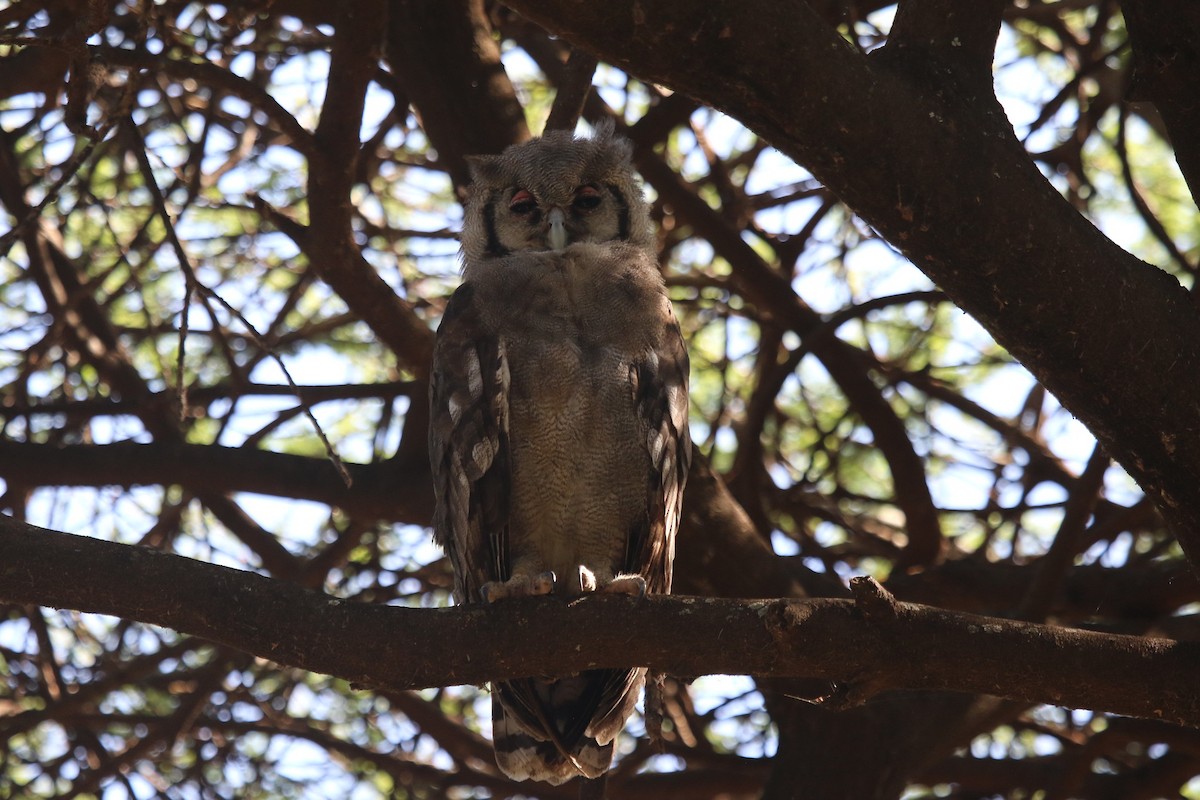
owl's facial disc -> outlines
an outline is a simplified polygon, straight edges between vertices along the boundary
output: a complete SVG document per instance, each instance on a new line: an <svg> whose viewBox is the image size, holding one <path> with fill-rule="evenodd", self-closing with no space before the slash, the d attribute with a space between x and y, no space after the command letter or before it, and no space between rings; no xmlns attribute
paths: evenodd
<svg viewBox="0 0 1200 800"><path fill-rule="evenodd" d="M568 234L565 225L565 215L562 209L556 207L551 209L547 215L547 221L549 224L549 231L547 235L547 242L551 250L559 251L565 248L568 242Z"/></svg>
<svg viewBox="0 0 1200 800"><path fill-rule="evenodd" d="M516 187L508 201L509 212L524 224L528 245L535 247L542 245L551 251L562 251L573 241L590 240L595 234L594 223L588 221L603 205L606 196L596 184L588 183L577 187L568 201L560 204L562 197L539 199L532 191Z"/></svg>

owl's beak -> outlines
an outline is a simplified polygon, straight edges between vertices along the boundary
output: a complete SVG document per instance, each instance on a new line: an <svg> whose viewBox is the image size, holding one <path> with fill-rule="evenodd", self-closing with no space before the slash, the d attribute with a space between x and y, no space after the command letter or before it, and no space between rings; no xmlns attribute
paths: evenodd
<svg viewBox="0 0 1200 800"><path fill-rule="evenodd" d="M562 209L558 208L552 208L547 215L547 220L550 226L547 238L547 242L552 250L559 251L566 247L568 240L568 235L565 226L565 215Z"/></svg>

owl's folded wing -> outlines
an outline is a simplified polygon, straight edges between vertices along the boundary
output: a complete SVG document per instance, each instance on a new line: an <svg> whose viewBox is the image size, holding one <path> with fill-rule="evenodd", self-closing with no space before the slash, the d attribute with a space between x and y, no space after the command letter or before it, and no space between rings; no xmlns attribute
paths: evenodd
<svg viewBox="0 0 1200 800"><path fill-rule="evenodd" d="M630 375L639 427L651 460L645 524L633 527L627 542L625 572L645 576L649 593L670 593L672 579L672 567L683 492L691 459L691 445L688 427L688 384L689 358L677 323L664 297L662 341L648 358L631 366Z"/></svg>
<svg viewBox="0 0 1200 800"><path fill-rule="evenodd" d="M435 495L433 526L435 540L446 550L454 565L456 598L459 603L481 602L480 589L486 582L508 580L507 542L511 475L508 434L509 373L502 340L483 329L475 304L473 285L465 283L452 295L438 331L430 389L431 413L429 440Z"/></svg>

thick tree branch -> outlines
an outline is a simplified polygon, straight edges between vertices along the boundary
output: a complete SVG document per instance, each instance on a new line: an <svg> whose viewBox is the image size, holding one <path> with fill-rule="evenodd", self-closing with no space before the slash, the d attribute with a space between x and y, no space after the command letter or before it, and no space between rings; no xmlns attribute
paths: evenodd
<svg viewBox="0 0 1200 800"><path fill-rule="evenodd" d="M865 616L851 600L734 601L711 598L655 596L641 599L602 595L567 604L550 597L452 609L397 608L348 602L256 575L152 550L59 533L0 516L0 600L109 614L175 629L282 663L341 677L358 684L392 690L469 683L531 675L566 674L586 668L643 665L677 675L738 674L823 677L848 684L847 696L862 698L892 688L949 689L1200 725L1200 688L1177 677L1200 671L1200 643L1110 635L963 614L887 600L885 612Z"/></svg>
<svg viewBox="0 0 1200 800"><path fill-rule="evenodd" d="M924 58L932 58L954 67L961 77L968 76L973 80L986 81L990 86L992 58L1006 0L980 0L967 4L951 0L900 0L889 37L888 48L915 50Z"/></svg>
<svg viewBox="0 0 1200 800"><path fill-rule="evenodd" d="M355 313L363 319L411 373L422 379L427 375L432 355L433 335L427 324L400 298L365 259L355 240L351 194L360 144L360 129L367 87L378 66L387 16L386 4L380 0L346 4L338 21L332 50L327 94L314 138L316 151L310 161L308 195L311 211L305 251L321 278L329 284Z"/></svg>
<svg viewBox="0 0 1200 800"><path fill-rule="evenodd" d="M1200 560L1200 417L1200 318L1177 280L1122 251L1072 208L1041 174L1015 136L996 99L975 81L959 79L917 51L885 48L866 59L803 3L666 0L652 4L626 0L596 5L569 0L510 0L509 5L553 32L644 79L663 83L733 115L806 167L940 285L957 304L974 316L1081 420L1154 499L1195 564ZM947 175L967 192L946 190Z"/></svg>
<svg viewBox="0 0 1200 800"><path fill-rule="evenodd" d="M1200 101L1197 94L1200 80L1200 5L1188 0L1127 0L1122 7L1133 48L1134 71L1129 93L1132 99L1147 99L1153 102L1161 114L1170 134L1177 160L1195 202L1200 203L1200 146L1195 132L1200 129Z"/></svg>
<svg viewBox="0 0 1200 800"><path fill-rule="evenodd" d="M597 64L596 58L584 50L573 50L561 71L557 86L556 95L545 125L545 131L558 130L574 131L592 87L592 80Z"/></svg>
<svg viewBox="0 0 1200 800"><path fill-rule="evenodd" d="M846 595L840 582L827 575L815 573L802 565L794 565L776 555L764 537L718 475L714 473L703 455L694 450L689 473L675 561L675 590L682 593L727 597L789 597ZM738 564L738 569L722 568L728 564Z"/></svg>
<svg viewBox="0 0 1200 800"><path fill-rule="evenodd" d="M390 4L387 34L388 46L387 58L420 115L422 127L437 151L439 165L447 171L457 186L465 186L470 180L465 156L498 153L506 147L529 137L523 109L501 62L499 44L494 40L482 0L399 0Z"/></svg>

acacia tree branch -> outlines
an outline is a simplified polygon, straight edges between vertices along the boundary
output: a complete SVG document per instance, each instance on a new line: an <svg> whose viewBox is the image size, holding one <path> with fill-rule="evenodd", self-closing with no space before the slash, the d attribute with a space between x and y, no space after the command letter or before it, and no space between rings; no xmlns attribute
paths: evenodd
<svg viewBox="0 0 1200 800"><path fill-rule="evenodd" d="M457 187L464 187L471 181L465 156L498 153L506 147L530 137L523 109L501 59L499 43L494 39L483 0L397 0L389 4L386 58L419 114L422 128L437 151L437 165L446 170Z"/></svg>
<svg viewBox="0 0 1200 800"><path fill-rule="evenodd" d="M903 423L871 379L858 349L835 336L822 336L810 341L809 335L823 331L823 319L796 294L786 276L773 268L741 237L741 232L721 217L648 147L639 147L635 154L636 165L649 184L704 236L736 269L734 281L747 298L802 336L871 431L875 444L885 456L892 476L896 505L904 512L908 543L901 555L904 566L934 563L940 555L943 537L921 458L917 455Z"/></svg>
<svg viewBox="0 0 1200 800"><path fill-rule="evenodd" d="M888 40L889 47L896 49L911 48L921 52L922 56L953 64L956 69L970 72L973 79L990 82L994 48L1007 0L978 0L968 5L952 0L902 0L898 4L896 16Z"/></svg>
<svg viewBox="0 0 1200 800"><path fill-rule="evenodd" d="M310 160L308 195L311 221L305 236L305 251L320 276L395 354L405 367L418 378L427 376L432 356L433 332L405 300L401 299L366 260L355 240L351 192L355 178L366 89L378 66L387 17L387 6L382 0L343 5L333 41L326 98L314 137L314 152Z"/></svg>
<svg viewBox="0 0 1200 800"><path fill-rule="evenodd" d="M1200 104L1197 100L1196 88L1200 75L1200 6L1186 0L1135 0L1121 3L1133 48L1134 71L1129 93L1131 98L1152 100L1162 116L1171 137L1178 163L1195 202L1200 203L1200 148L1195 133L1200 127Z"/></svg>
<svg viewBox="0 0 1200 800"><path fill-rule="evenodd" d="M856 703L889 688L934 689L994 694L1028 702L1059 704L1200 725L1200 687L1177 677L1200 672L1200 643L1104 634L964 614L898 602L869 582L860 585L860 600L728 600L692 597L594 595L568 604L551 597L447 609L400 608L348 602L265 577L152 550L51 531L0 516L0 600L107 614L168 627L285 664L344 678L355 684L392 691L539 675L568 674L586 668L644 666L676 675L749 674L761 677L823 677L845 684L840 697Z"/></svg>
<svg viewBox="0 0 1200 800"><path fill-rule="evenodd" d="M545 125L545 131L560 130L573 132L583 111L584 105L592 88L592 80L597 64L596 58L585 50L572 50L560 73L555 98Z"/></svg>
<svg viewBox="0 0 1200 800"><path fill-rule="evenodd" d="M925 272L1051 390L1155 500L1195 566L1200 560L1200 416L1200 319L1178 280L1124 252L1077 212L1042 175L1018 140L990 88L969 69L963 75L916 47L887 47L863 57L804 2L663 0L650 5L633 0L594 4L565 0L508 0L508 5L552 32L645 80L662 83L731 114L809 170ZM974 26L966 33L971 46L982 36ZM944 190L949 175L960 191Z"/></svg>

